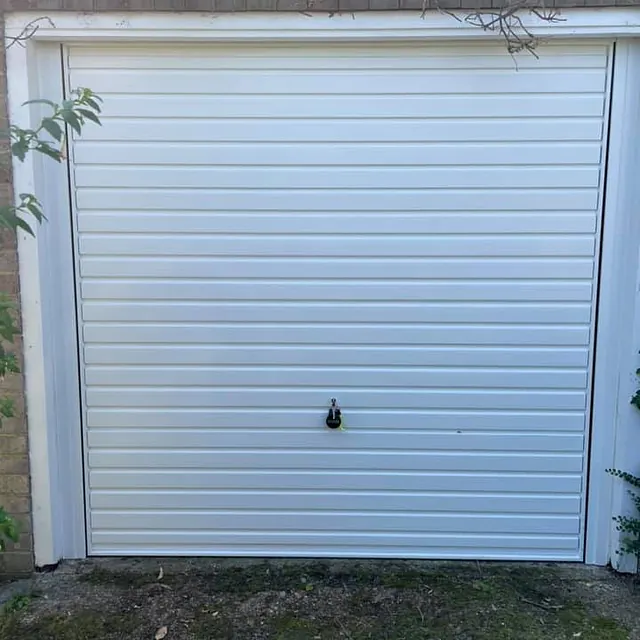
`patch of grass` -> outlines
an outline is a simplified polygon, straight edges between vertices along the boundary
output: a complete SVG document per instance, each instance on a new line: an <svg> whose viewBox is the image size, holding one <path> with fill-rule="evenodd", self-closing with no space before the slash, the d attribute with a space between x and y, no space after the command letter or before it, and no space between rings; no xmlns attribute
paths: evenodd
<svg viewBox="0 0 640 640"><path fill-rule="evenodd" d="M318 621L301 618L291 614L287 614L275 619L272 623L273 632L272 637L276 640L307 640L316 639L335 638L339 637L338 631L331 625L327 623L319 623Z"/></svg>
<svg viewBox="0 0 640 640"><path fill-rule="evenodd" d="M26 593L24 594L17 594L13 596L10 600L8 600L2 609L2 614L9 614L17 612L25 609L28 607L35 595L34 593Z"/></svg>
<svg viewBox="0 0 640 640"><path fill-rule="evenodd" d="M125 589L138 588L156 581L158 576L149 572L141 572L134 570L126 570L112 569L98 566L93 568L91 571L80 576L79 580L93 585L114 586Z"/></svg>
<svg viewBox="0 0 640 640"><path fill-rule="evenodd" d="M589 615L582 604L573 602L569 604L562 610L558 612L559 627L566 631L569 637L573 637L573 634L581 634L576 636L583 640L628 640L629 636L627 631L623 628L614 620L610 618Z"/></svg>
<svg viewBox="0 0 640 640"><path fill-rule="evenodd" d="M201 571L194 569L181 573L165 573L163 583L173 587L179 587L197 581L205 591L212 593L243 594L273 591L309 590L309 585L321 584L327 586L359 585L366 586L395 586L399 588L412 588L428 578L431 573L397 567L391 564L384 569L355 564L345 568L334 568L330 562L294 563L282 565L266 561L253 564L247 567L223 566L213 570ZM137 588L157 582L157 574L149 571L139 571L134 567L130 569L114 569L98 566L80 577L82 581L95 585L108 586L112 585L121 588Z"/></svg>
<svg viewBox="0 0 640 640"><path fill-rule="evenodd" d="M0 615L0 640L151 640L162 619L170 622L170 640L338 640L629 640L629 632L607 614L617 615L615 608L601 608L595 600L584 599L590 607L573 600L571 585L554 567L535 565L454 563L449 564L381 563L369 562L337 563L321 562L262 562L244 566L224 565L188 567L184 570L166 571L162 583L171 588L147 589L158 582L156 569L126 570L97 567L83 577L85 591L92 592L87 582L102 588L93 590L106 600L104 609L80 599L71 615L51 615L50 602L38 615L39 605L17 600Z"/></svg>
<svg viewBox="0 0 640 640"><path fill-rule="evenodd" d="M220 613L216 610L212 610L207 607L197 612L194 619L189 625L189 637L195 640L209 640L213 639L220 640L232 640L235 638L233 621L225 615Z"/></svg>
<svg viewBox="0 0 640 640"><path fill-rule="evenodd" d="M430 574L421 571L413 570L406 570L404 571L394 571L384 572L380 574L379 579L380 584L386 588L403 589L421 589L427 584Z"/></svg>
<svg viewBox="0 0 640 640"><path fill-rule="evenodd" d="M108 615L103 612L87 611L82 611L69 615L53 615L45 616L38 620L25 622L15 613L3 616L0 622L0 640L117 640L133 637L139 628L140 622L129 614ZM150 629L146 634L152 637L152 633Z"/></svg>
<svg viewBox="0 0 640 640"><path fill-rule="evenodd" d="M461 589L468 586L469 575L477 576L476 570L462 571L458 568L450 570L434 569L419 570L405 566L401 563L388 562L382 565L372 565L368 563L348 563L343 566L323 561L280 564L267 561L244 567L232 566L217 567L213 570L200 571L196 569L180 573L166 572L162 583L172 587L179 587L196 582L207 593L252 594L269 591L291 591L300 590L309 591L315 584L330 587L381 587L401 589L416 589L442 583L452 586L459 581ZM83 575L80 579L91 584L106 586L112 585L121 588L137 588L157 582L157 574L148 571L113 569L100 566Z"/></svg>
<svg viewBox="0 0 640 640"><path fill-rule="evenodd" d="M628 632L624 629L620 627L616 621L609 618L599 617L588 618L587 622L590 628L584 636L587 640L597 640L600 638L607 638L610 640L628 640Z"/></svg>

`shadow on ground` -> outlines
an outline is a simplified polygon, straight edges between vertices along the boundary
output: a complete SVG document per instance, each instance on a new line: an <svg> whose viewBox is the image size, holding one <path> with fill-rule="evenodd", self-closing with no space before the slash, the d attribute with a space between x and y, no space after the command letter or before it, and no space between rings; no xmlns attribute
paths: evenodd
<svg viewBox="0 0 640 640"><path fill-rule="evenodd" d="M264 640L629 640L640 639L640 591L631 580L601 569L570 565L486 563L432 563L375 561L272 561L150 560L106 560L64 564L55 573L38 575L6 603L0 617L0 640L188 640Z"/></svg>

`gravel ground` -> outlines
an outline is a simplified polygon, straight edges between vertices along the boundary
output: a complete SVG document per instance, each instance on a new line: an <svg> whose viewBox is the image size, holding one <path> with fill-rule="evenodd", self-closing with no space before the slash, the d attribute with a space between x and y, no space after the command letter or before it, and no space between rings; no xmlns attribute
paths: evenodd
<svg viewBox="0 0 640 640"><path fill-rule="evenodd" d="M617 575L605 569L563 564L364 561L225 561L202 559L113 559L63 563L56 571L0 587L0 602L5 602L0 617L0 640L266 640L574 640L640 640L640 588L632 578Z"/></svg>

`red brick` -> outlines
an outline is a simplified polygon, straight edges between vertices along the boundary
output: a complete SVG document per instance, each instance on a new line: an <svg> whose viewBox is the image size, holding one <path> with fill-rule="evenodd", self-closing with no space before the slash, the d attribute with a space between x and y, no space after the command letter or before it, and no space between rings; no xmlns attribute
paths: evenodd
<svg viewBox="0 0 640 640"><path fill-rule="evenodd" d="M0 559L0 572L12 575L30 573L33 568L31 529L32 531L29 470L29 462L27 452L27 427L24 415L23 379L21 375L13 375L0 382L0 397L7 395L13 398L19 417L4 420L0 429L0 503L20 524L22 534L19 543L9 548ZM19 317L18 297L19 283L17 275L18 268L15 232L1 230L0 235L0 292L7 293L16 300L16 312ZM0 139L0 204L13 203L10 156L7 139ZM37 9L50 10L63 7L62 0L0 0L7 7L17 10ZM0 47L0 127L7 127L7 114L4 49ZM22 341L18 338L13 345L3 345L6 349L10 349L22 359ZM89 3L73 0L73 7L86 7ZM0 28L5 29L2 22Z"/></svg>
<svg viewBox="0 0 640 640"><path fill-rule="evenodd" d="M16 250L12 247L0 249L0 272L4 273L9 272L16 273L18 266L18 259Z"/></svg>
<svg viewBox="0 0 640 640"><path fill-rule="evenodd" d="M339 9L340 13L358 12L365 11L369 9L369 0L339 0Z"/></svg>
<svg viewBox="0 0 640 640"><path fill-rule="evenodd" d="M3 456L0 462L0 475L22 475L28 478L29 476L29 461L27 456L23 455L16 456Z"/></svg>
<svg viewBox="0 0 640 640"><path fill-rule="evenodd" d="M0 495L0 505L5 509L7 513L13 516L25 515L29 515L31 511L31 501L29 496L26 496Z"/></svg>
<svg viewBox="0 0 640 640"><path fill-rule="evenodd" d="M62 0L62 9L76 11L94 11L94 5L93 0Z"/></svg>
<svg viewBox="0 0 640 640"><path fill-rule="evenodd" d="M0 383L0 395L5 392L9 392L13 394L18 393L23 393L23 378L21 374L12 374L7 375L5 379ZM0 437L5 433L4 429L0 429ZM4 419L3 424L4 426Z"/></svg>
<svg viewBox="0 0 640 640"><path fill-rule="evenodd" d="M370 0L370 10L382 10L386 11L391 10L397 10L399 7L399 0Z"/></svg>
<svg viewBox="0 0 640 640"><path fill-rule="evenodd" d="M25 551L30 552L32 548L33 543L32 534L28 532L26 533L22 533L19 535L19 539L17 543L9 542L7 544L7 549L6 553L11 553L19 551Z"/></svg>
<svg viewBox="0 0 640 640"><path fill-rule="evenodd" d="M26 514L15 514L14 519L17 523L19 532L22 533L32 533L32 519L30 513Z"/></svg>
<svg viewBox="0 0 640 640"><path fill-rule="evenodd" d="M11 418L6 418L2 420L2 425L0 428L0 433L4 434L15 435L20 435L26 433L26 425L24 419L25 418L21 416ZM2 467L0 462L0 479L2 472Z"/></svg>
<svg viewBox="0 0 640 640"><path fill-rule="evenodd" d="M0 475L0 495L29 495L30 493L29 479L24 475Z"/></svg>
<svg viewBox="0 0 640 640"><path fill-rule="evenodd" d="M227 12L246 11L246 5L245 0L214 0L214 11L219 12Z"/></svg>
<svg viewBox="0 0 640 640"><path fill-rule="evenodd" d="M246 0L246 11L276 11L278 7L277 6L277 0Z"/></svg>
<svg viewBox="0 0 640 640"><path fill-rule="evenodd" d="M184 0L184 11L199 11L208 12L213 11L214 5L214 0Z"/></svg>
<svg viewBox="0 0 640 640"><path fill-rule="evenodd" d="M2 458L7 455L27 454L27 440L26 436L21 436L4 434L0 430L0 470L2 465Z"/></svg>
<svg viewBox="0 0 640 640"><path fill-rule="evenodd" d="M33 557L30 551L13 551L0 555L0 572L6 575L14 576L27 575L31 574L34 568Z"/></svg>

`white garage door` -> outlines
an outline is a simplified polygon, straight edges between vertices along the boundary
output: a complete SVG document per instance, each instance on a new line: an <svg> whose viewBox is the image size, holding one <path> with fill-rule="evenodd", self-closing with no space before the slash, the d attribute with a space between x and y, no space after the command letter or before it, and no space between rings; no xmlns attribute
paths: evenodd
<svg viewBox="0 0 640 640"><path fill-rule="evenodd" d="M97 554L179 554L581 559L584 533L586 446L609 48L601 44L544 47L540 60L522 57L517 68L502 46L179 46L69 49L65 55L70 86L89 86L104 97L104 127L90 127L72 149L85 414L90 553ZM332 396L343 406L347 431L330 431L323 425Z"/></svg>

